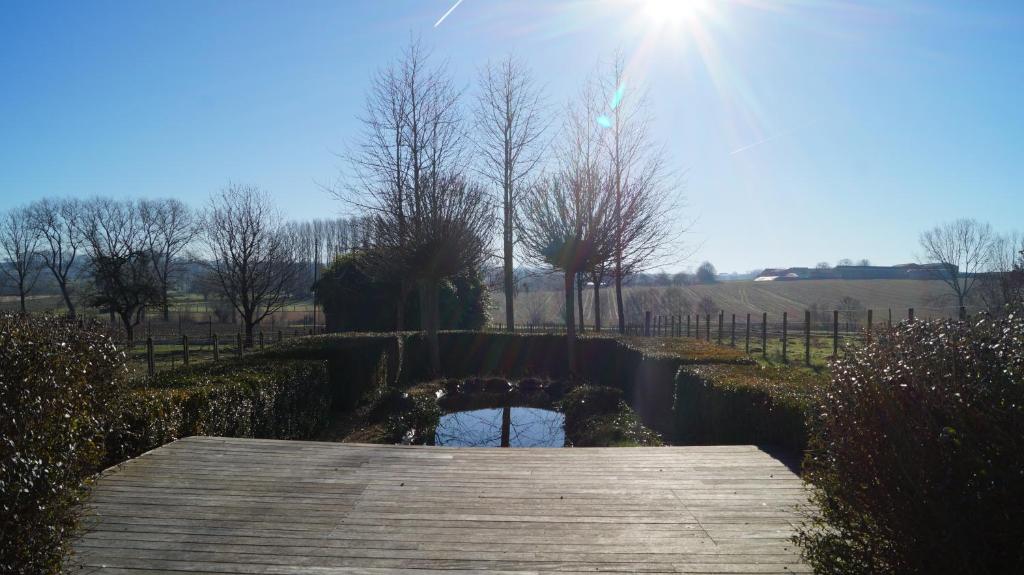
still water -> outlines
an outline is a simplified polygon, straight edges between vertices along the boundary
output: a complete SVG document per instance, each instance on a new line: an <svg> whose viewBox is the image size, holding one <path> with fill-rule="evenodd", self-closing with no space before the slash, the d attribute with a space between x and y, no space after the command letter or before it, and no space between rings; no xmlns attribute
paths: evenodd
<svg viewBox="0 0 1024 575"><path fill-rule="evenodd" d="M440 446L465 447L561 447L565 446L564 415L556 411L529 407L512 407L507 405L502 407L454 412L442 415L436 428L434 444Z"/></svg>

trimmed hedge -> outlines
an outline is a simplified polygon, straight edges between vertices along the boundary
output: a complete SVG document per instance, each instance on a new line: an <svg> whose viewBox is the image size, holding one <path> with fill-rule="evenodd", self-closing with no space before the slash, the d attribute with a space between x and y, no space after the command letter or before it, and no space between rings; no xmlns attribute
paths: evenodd
<svg viewBox="0 0 1024 575"><path fill-rule="evenodd" d="M820 513L802 532L799 540L817 573L890 574L987 574L1024 572L1024 516L1020 512L1024 489L1024 317L1017 315L996 321L985 319L975 322L917 322L900 326L874 343L833 364L833 379L815 393L814 435L804 467L806 476L816 488L814 498Z"/></svg>
<svg viewBox="0 0 1024 575"><path fill-rule="evenodd" d="M686 444L756 444L775 446L801 453L806 447L808 439L807 420L814 390L825 383L824 378L807 372L773 366L756 365L704 365L680 367L675 378L675 402L674 406L676 441Z"/></svg>
<svg viewBox="0 0 1024 575"><path fill-rule="evenodd" d="M764 424L744 434L720 434L707 427L715 422L702 417L681 425L679 414L703 408L732 386L726 397L756 418L762 415L764 381L776 382L780 389L792 385L790 370L762 369L756 378L748 377L731 382L719 381L705 367L735 368L748 375L758 369L756 362L738 350L689 339L668 340L641 338L619 338L613 335L589 334L579 339L580 378L590 384L620 389L626 401L647 426L675 442L708 442L714 440L751 443L778 443L799 449L806 443L801 421L800 432L777 433L776 413ZM295 340L261 354L268 358L329 359L333 392L343 398L338 407L350 408L376 386L389 385L401 388L432 379L426 339L421 333L385 334L333 334ZM498 333L449 331L438 334L443 376L455 378L494 375L512 378L533 377L568 379L564 336L547 334ZM737 394L735 390L750 384L756 387L750 394ZM681 367L702 365L702 369L684 371L685 377L679 377ZM704 388L702 394L692 389L694 385ZM786 417L787 429L794 426ZM759 436L758 430L769 431Z"/></svg>
<svg viewBox="0 0 1024 575"><path fill-rule="evenodd" d="M332 408L336 410L347 410L356 406L367 393L378 387L397 384L402 376L403 349L407 335L390 333L377 333L355 334L346 333L311 336L288 341L253 356L264 361L295 360L318 360L327 362L329 382L328 389Z"/></svg>
<svg viewBox="0 0 1024 575"><path fill-rule="evenodd" d="M208 364L159 374L148 382L146 387L127 394L123 405L123 423L113 443L117 450L112 452L111 459L117 461L129 458L179 438L195 435L289 439L308 439L316 436L326 425L330 406L330 384L325 361L284 360L272 361L261 359L247 361L243 359L219 364Z"/></svg>
<svg viewBox="0 0 1024 575"><path fill-rule="evenodd" d="M77 505L85 490L87 478L103 466L110 431L118 425L120 400L126 390L127 372L124 356L98 325L90 324L84 329L59 317L0 314L0 499L0 572L14 575L58 572L68 537L78 521Z"/></svg>

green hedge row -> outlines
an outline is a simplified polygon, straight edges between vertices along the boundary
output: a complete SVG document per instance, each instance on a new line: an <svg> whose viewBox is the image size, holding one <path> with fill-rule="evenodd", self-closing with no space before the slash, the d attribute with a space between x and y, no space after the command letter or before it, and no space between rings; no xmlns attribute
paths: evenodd
<svg viewBox="0 0 1024 575"><path fill-rule="evenodd" d="M799 379L799 372L774 368L762 368L739 350L688 339L623 338L590 334L579 339L580 377L593 385L620 389L626 401L647 426L676 443L761 443L801 449L807 443L802 404L782 402L788 389L813 384ZM296 340L262 354L267 358L321 359L330 361L331 386L341 408L350 408L369 391L383 384L402 388L432 378L426 340L420 333L388 334L332 334ZM456 378L493 375L515 378L527 377L568 378L564 336L544 334L496 333L449 331L438 334L444 376ZM729 417L730 409L747 417Z"/></svg>
<svg viewBox="0 0 1024 575"><path fill-rule="evenodd" d="M808 443L808 418L813 390L824 383L823 379L808 372L771 366L756 365L684 365L679 368L675 377L675 397L674 408L676 441L685 444L753 444L775 446L801 454Z"/></svg>
<svg viewBox="0 0 1024 575"><path fill-rule="evenodd" d="M301 360L273 361L261 358L254 361L245 360L205 365L159 374L147 383L147 387L133 390L124 396L122 425L111 439L111 460L123 460L182 437L197 435L289 439L307 439L315 436L326 424L330 408L331 388L326 362Z"/></svg>

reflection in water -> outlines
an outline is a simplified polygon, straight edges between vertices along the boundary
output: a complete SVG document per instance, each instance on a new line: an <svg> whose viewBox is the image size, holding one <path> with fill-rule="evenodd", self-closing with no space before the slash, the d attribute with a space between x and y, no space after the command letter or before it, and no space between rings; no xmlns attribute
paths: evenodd
<svg viewBox="0 0 1024 575"><path fill-rule="evenodd" d="M436 426L435 445L442 446L469 447L563 447L565 443L564 415L555 411L534 408L505 406L497 408L457 412L443 415Z"/></svg>

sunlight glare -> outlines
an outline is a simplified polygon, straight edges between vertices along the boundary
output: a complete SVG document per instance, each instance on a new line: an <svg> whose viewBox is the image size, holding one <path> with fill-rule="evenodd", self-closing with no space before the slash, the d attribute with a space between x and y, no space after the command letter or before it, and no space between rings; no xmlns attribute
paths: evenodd
<svg viewBox="0 0 1024 575"><path fill-rule="evenodd" d="M665 26L673 28L687 27L692 26L698 22L704 13L708 12L709 0L644 0L641 9L644 15L650 22L659 26Z"/></svg>

